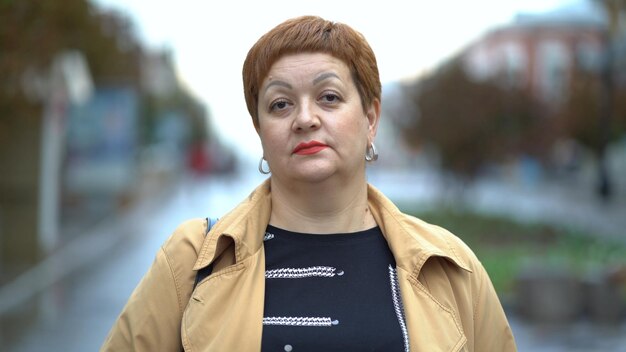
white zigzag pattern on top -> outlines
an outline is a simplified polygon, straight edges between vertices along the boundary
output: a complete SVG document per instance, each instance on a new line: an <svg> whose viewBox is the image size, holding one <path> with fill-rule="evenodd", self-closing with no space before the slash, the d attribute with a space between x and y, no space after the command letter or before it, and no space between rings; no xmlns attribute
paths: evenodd
<svg viewBox="0 0 626 352"><path fill-rule="evenodd" d="M295 278L318 277L333 277L336 275L343 276L343 270L336 274L336 268L332 267L324 266L314 266L316 267L298 268L283 268L270 270L266 270L265 277L270 279L277 278L287 278L291 279Z"/></svg>
<svg viewBox="0 0 626 352"><path fill-rule="evenodd" d="M276 325L299 326L311 326L330 327L334 325L338 325L338 321L336 320L333 321L330 317L263 317L263 325Z"/></svg>

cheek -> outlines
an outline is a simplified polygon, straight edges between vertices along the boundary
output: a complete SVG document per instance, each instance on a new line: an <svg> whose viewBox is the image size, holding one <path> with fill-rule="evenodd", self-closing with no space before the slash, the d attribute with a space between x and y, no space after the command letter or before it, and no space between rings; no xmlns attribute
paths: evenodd
<svg viewBox="0 0 626 352"><path fill-rule="evenodd" d="M276 133L276 129L260 129L259 135L262 146L264 152L270 152L275 149L281 145L284 145L283 139L279 133Z"/></svg>
<svg viewBox="0 0 626 352"><path fill-rule="evenodd" d="M367 119L363 117L362 119L355 119L351 121L347 121L336 127L342 132L345 139L352 140L357 144L360 144L362 140L367 140L369 132L369 128L367 123Z"/></svg>
<svg viewBox="0 0 626 352"><path fill-rule="evenodd" d="M272 139L270 136L266 135L260 135L261 144L264 152L266 152L270 150L271 149L271 145L270 141L272 141Z"/></svg>

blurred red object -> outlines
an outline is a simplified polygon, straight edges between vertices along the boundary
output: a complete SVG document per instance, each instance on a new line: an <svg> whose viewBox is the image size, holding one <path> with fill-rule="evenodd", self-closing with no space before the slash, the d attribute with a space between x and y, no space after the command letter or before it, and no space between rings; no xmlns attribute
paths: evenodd
<svg viewBox="0 0 626 352"><path fill-rule="evenodd" d="M192 172L199 174L208 174L211 170L211 163L212 165L210 154L207 149L204 143L197 143L190 147L189 152L189 167Z"/></svg>

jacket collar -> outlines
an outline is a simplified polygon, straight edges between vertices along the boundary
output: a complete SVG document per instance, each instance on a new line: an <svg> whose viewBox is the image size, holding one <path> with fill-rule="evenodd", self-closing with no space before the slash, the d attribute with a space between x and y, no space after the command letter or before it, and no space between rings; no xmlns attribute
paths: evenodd
<svg viewBox="0 0 626 352"><path fill-rule="evenodd" d="M471 272L468 258L458 255L466 251L459 251L454 249L463 245L442 228L425 222L419 219L401 212L396 205L374 186L368 183L368 203L376 222L380 226L394 256L397 266L411 273L417 277L423 265L428 258L436 256L445 258L466 271Z"/></svg>
<svg viewBox="0 0 626 352"><path fill-rule="evenodd" d="M270 182L269 178L259 186L243 201L231 211L220 217L219 221L215 224L207 235L207 239L204 241L193 269L198 270L211 264L225 249L218 246L221 238L225 236L231 238L235 245L235 261L239 262L255 253L261 248L265 230L269 221L271 209Z"/></svg>
<svg viewBox="0 0 626 352"><path fill-rule="evenodd" d="M452 236L445 236L446 230L426 223L414 217L404 214L385 196L375 187L368 184L368 203L376 222L380 226L394 256L398 266L417 277L421 268L428 258L435 256L444 257L464 270L469 271L468 259L458 255L454 248L461 244L451 241ZM268 178L250 194L247 198L231 211L223 216L212 228L202 246L193 270L198 270L211 264L225 249L218 245L220 238L227 236L235 243L235 261L239 262L257 252L262 246L264 233L270 218L271 206L271 200L270 179Z"/></svg>

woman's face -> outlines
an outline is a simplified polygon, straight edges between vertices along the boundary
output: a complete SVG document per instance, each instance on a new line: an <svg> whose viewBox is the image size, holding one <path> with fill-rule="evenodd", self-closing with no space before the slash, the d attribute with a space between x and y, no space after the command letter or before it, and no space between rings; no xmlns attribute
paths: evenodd
<svg viewBox="0 0 626 352"><path fill-rule="evenodd" d="M347 66L344 62L328 54L318 53L303 53L284 56L273 64L259 91L259 126L258 131L262 144L265 158L269 163L273 177L289 182L320 182L336 175L348 179L365 172L364 159L366 148L375 137L380 111L380 104L377 100L364 112L360 97Z"/></svg>

